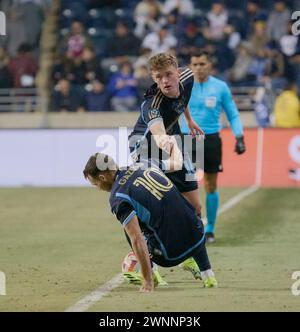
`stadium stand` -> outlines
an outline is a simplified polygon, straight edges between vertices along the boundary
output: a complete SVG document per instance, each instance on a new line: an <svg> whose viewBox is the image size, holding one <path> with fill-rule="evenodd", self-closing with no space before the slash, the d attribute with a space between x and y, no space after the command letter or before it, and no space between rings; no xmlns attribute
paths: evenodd
<svg viewBox="0 0 300 332"><path fill-rule="evenodd" d="M1 10L7 13L9 32L6 39L1 39L0 66L1 88L8 89L13 88L32 89L34 100L30 107L4 106L24 99L21 104L29 104L27 97L17 91L3 90L0 94L0 112L16 110L45 111L135 111L147 85L152 83L146 71L147 58L153 54L162 51L176 52L181 65L187 65L190 54L198 50L204 50L211 54L214 64L214 74L230 84L240 111L249 111L255 114L258 126L269 126L275 98L285 87L288 81L295 81L300 87L300 45L298 36L292 34L291 12L300 6L300 0L276 1L245 0L239 1L228 0L220 1L135 0L131 1L121 0L112 1L96 0L55 0L51 1L18 0L1 2ZM120 68L129 61L133 66L133 72L129 71L127 79L137 82L135 91L131 91L134 101L128 104L128 97L116 103L116 92L112 87L112 81L118 77ZM65 85L69 85L65 92L63 104L72 104L72 107L57 107L59 90ZM17 74L23 78L17 77L12 65L17 61L27 68ZM26 60L18 60L17 51L20 47L26 50ZM258 121L263 112L268 121ZM7 99L9 95L19 95L17 99L11 98ZM34 23L23 29L29 20ZM76 103L71 95L76 95Z"/></svg>

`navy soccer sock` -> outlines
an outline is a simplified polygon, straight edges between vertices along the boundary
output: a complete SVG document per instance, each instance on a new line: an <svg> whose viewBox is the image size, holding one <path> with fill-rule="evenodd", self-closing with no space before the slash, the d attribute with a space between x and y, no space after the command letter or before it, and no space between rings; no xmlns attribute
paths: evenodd
<svg viewBox="0 0 300 332"><path fill-rule="evenodd" d="M209 260L205 244L203 244L194 252L193 257L199 267L200 271L205 271L211 269L211 265Z"/></svg>

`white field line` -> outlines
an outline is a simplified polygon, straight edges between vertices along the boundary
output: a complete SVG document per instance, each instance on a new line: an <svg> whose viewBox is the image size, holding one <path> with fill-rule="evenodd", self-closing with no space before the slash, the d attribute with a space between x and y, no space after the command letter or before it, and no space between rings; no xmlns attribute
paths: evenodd
<svg viewBox="0 0 300 332"><path fill-rule="evenodd" d="M118 274L113 278L105 284L101 286L94 291L83 298L77 302L77 303L65 310L67 312L83 312L87 310L94 304L100 300L101 300L101 298L107 294L112 290L116 288L122 284L124 279L123 278L122 274Z"/></svg>

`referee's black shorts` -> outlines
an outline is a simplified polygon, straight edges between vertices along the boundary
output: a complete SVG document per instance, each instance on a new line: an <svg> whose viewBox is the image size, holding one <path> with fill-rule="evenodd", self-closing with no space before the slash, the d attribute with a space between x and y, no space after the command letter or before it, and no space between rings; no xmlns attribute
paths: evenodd
<svg viewBox="0 0 300 332"><path fill-rule="evenodd" d="M204 146L204 172L207 173L216 173L221 172L223 171L222 160L222 141L219 133L215 133L213 134L209 134L205 135ZM196 139L194 138L192 142L193 142L192 147L192 161L195 162L196 158Z"/></svg>
<svg viewBox="0 0 300 332"><path fill-rule="evenodd" d="M216 134L209 134L205 136L204 145L204 172L207 173L216 173L221 172L223 171L222 160L222 141L219 133L214 133Z"/></svg>

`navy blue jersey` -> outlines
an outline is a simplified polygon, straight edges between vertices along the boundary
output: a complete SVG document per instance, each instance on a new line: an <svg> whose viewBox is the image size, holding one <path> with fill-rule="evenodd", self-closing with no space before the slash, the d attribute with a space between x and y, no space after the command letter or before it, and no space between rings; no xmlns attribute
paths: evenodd
<svg viewBox="0 0 300 332"><path fill-rule="evenodd" d="M193 207L180 193L170 180L157 168L150 168L143 170L136 165L124 170L118 170L112 189L110 199L111 210L124 227L128 224L135 215L138 217L139 223L147 242L150 254L160 255L166 260L171 261L175 261L189 254L202 243L204 239L202 222L196 215Z"/></svg>
<svg viewBox="0 0 300 332"><path fill-rule="evenodd" d="M177 98L169 98L165 96L157 86L157 84L153 84L150 89L146 92L144 100L141 106L141 112L132 132L129 137L139 135L140 139L131 148L131 153L140 146L142 141L145 139L150 143L150 139L151 135L150 130L151 125L157 121L163 121L167 135L174 135L181 134L181 132L178 120L181 114L183 114L189 102L194 80L193 72L188 68L186 68L181 70L180 79L180 96ZM150 145L149 150L150 152Z"/></svg>

